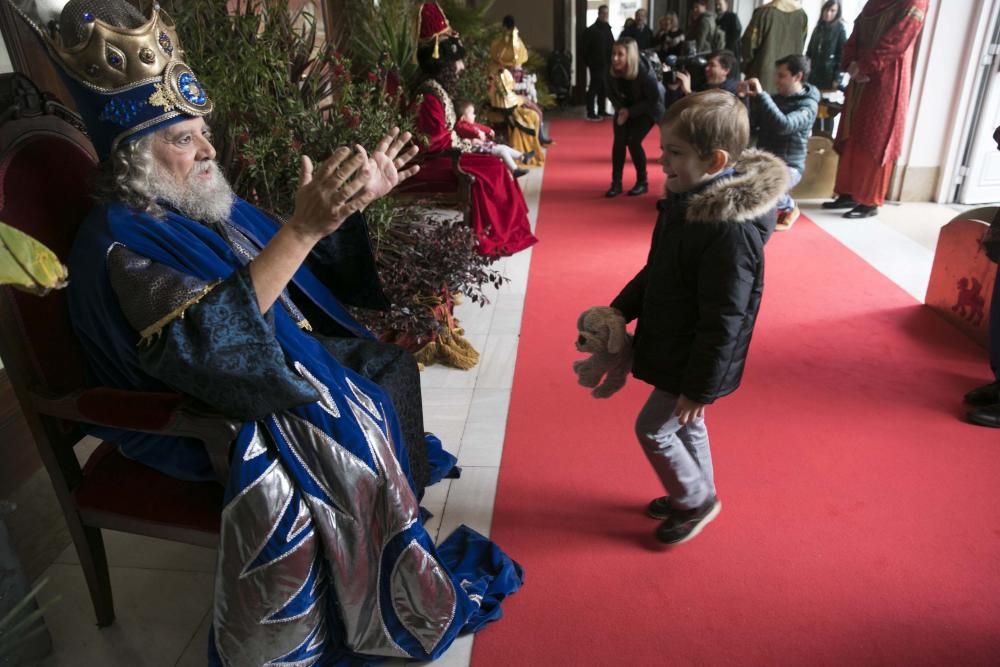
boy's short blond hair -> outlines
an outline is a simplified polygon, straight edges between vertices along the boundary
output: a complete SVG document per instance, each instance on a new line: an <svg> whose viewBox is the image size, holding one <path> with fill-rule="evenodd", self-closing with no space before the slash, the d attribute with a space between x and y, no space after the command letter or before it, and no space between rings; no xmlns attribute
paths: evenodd
<svg viewBox="0 0 1000 667"><path fill-rule="evenodd" d="M661 122L661 132L669 126L682 139L693 145L701 157L708 158L714 150L721 149L729 154L731 163L739 158L748 145L750 132L748 112L740 99L725 90L708 90L686 96L671 104Z"/></svg>

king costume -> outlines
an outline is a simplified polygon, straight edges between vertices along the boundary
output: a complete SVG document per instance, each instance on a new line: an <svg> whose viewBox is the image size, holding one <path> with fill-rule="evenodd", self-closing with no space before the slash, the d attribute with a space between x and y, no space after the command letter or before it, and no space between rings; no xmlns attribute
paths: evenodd
<svg viewBox="0 0 1000 667"><path fill-rule="evenodd" d="M417 53L421 67L428 77L421 87L416 112L417 129L426 139L420 150L424 157L419 173L414 177L416 187L408 185L408 190L432 193L453 191L458 187L450 155L436 155L453 149L461 152L459 167L474 178L469 197L470 219L478 241L478 252L490 256L509 256L532 245L538 241L531 231L527 206L520 188L500 159L491 155L473 152L471 143L458 137L454 129L456 118L452 98L438 79L446 68L464 57L465 50L436 3L423 3L420 15L420 29L421 45Z"/></svg>
<svg viewBox="0 0 1000 667"><path fill-rule="evenodd" d="M395 360L393 354L359 358L360 373L348 367L370 335L338 300L369 307L382 301L362 215L356 214L317 247L272 308L261 314L247 264L278 230L278 222L239 198L226 221L208 225L167 208L161 217L116 202L97 205L83 223L70 256L71 283L68 294L72 320L95 383L124 389L182 391L236 424L237 434L231 445L217 565L209 662L214 665L356 665L383 658L435 659L463 632L474 631L500 616L499 602L522 584L522 569L493 543L464 526L437 547L423 527L395 397L372 379ZM40 28L54 17L21 14L39 31L73 91L99 155L105 160L116 148L178 120L204 115L213 108L203 87L185 64L172 21L155 6L145 16L119 0L73 0L62 10L58 35ZM104 430L96 434L118 445L123 454L172 475L188 479L209 479L213 472L202 442ZM455 461L439 451L445 469Z"/></svg>

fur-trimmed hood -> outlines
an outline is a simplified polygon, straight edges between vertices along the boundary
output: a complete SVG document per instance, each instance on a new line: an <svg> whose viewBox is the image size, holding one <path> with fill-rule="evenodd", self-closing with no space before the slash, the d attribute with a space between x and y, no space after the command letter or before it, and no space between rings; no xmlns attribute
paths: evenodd
<svg viewBox="0 0 1000 667"><path fill-rule="evenodd" d="M733 174L715 180L689 197L687 203L686 220L690 222L722 222L743 223L756 220L774 208L778 200L787 190L788 174L786 165L773 154L758 149L747 149L733 166Z"/></svg>

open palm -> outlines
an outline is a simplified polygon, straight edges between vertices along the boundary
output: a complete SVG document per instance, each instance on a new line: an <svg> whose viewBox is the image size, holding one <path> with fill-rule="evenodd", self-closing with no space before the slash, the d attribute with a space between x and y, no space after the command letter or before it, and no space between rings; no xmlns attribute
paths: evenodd
<svg viewBox="0 0 1000 667"><path fill-rule="evenodd" d="M385 195L400 183L415 174L419 168L415 166L405 167L416 155L419 147L412 145L403 152L404 147L410 142L411 136L409 132L400 133L399 128L394 128L382 138L369 158L369 170L371 176L361 196L368 203Z"/></svg>

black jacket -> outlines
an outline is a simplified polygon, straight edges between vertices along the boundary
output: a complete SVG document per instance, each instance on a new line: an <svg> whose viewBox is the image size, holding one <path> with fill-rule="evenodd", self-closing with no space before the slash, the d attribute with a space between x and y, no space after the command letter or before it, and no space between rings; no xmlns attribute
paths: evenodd
<svg viewBox="0 0 1000 667"><path fill-rule="evenodd" d="M809 82L822 90L828 90L835 88L837 76L841 70L841 62L843 47L847 39L846 30L842 21L838 20L831 23L821 21L813 31L806 53L811 62L811 70Z"/></svg>
<svg viewBox="0 0 1000 667"><path fill-rule="evenodd" d="M630 37L637 42L637 46L640 51L653 48L655 46L653 33L651 29L647 24L640 29L634 25L622 30L619 39Z"/></svg>
<svg viewBox="0 0 1000 667"><path fill-rule="evenodd" d="M731 11L728 11L716 17L717 26L725 35L725 49L730 51L739 58L740 54L740 42L743 30L741 22L737 14Z"/></svg>
<svg viewBox="0 0 1000 667"><path fill-rule="evenodd" d="M613 33L609 23L597 20L585 30L582 51L586 66L590 68L610 68L611 62L611 54L614 41Z"/></svg>
<svg viewBox="0 0 1000 667"><path fill-rule="evenodd" d="M646 264L611 303L630 321L638 318L634 341L633 376L661 389L707 405L739 387L763 290L764 257L763 248L776 223L775 204L787 185L787 171L779 159L761 151L747 150L731 172L690 193L670 196L659 203L660 212Z"/></svg>
<svg viewBox="0 0 1000 667"><path fill-rule="evenodd" d="M633 80L611 76L611 93L610 98L616 111L622 108L628 109L630 119L636 118L643 115L650 115L655 122L659 122L665 112L664 89L653 68L644 56L640 56L638 76Z"/></svg>
<svg viewBox="0 0 1000 667"><path fill-rule="evenodd" d="M765 91L751 99L752 122L757 135L757 147L772 153L783 159L785 163L801 172L804 171L809 141L818 111L819 90L811 84L806 84L798 95L790 96L770 95Z"/></svg>

